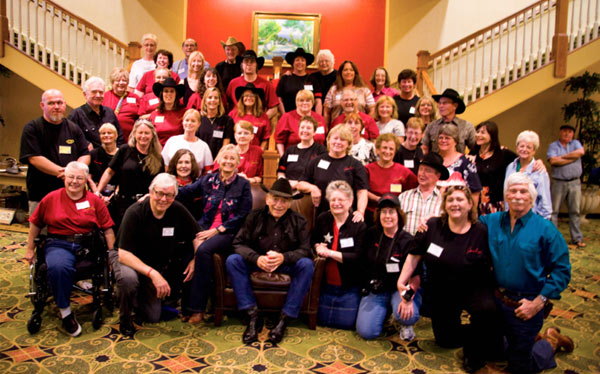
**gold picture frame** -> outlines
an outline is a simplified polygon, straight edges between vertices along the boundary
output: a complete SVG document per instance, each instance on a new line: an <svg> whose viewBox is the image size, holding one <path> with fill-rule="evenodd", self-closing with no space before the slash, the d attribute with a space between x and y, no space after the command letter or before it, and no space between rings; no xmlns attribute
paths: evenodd
<svg viewBox="0 0 600 374"><path fill-rule="evenodd" d="M273 66L272 57L279 56L285 58L286 53L295 51L298 48L304 48L305 51L316 55L320 47L320 27L321 15L308 13L282 13L254 11L252 21L252 36L251 43L252 49L256 51L257 55L265 57L265 66ZM316 68L316 61L309 68ZM289 66L284 60L284 66L289 67Z"/></svg>

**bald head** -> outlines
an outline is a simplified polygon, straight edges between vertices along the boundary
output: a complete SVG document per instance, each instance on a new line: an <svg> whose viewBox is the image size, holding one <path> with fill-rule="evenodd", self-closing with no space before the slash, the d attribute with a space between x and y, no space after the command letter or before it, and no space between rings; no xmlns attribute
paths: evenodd
<svg viewBox="0 0 600 374"><path fill-rule="evenodd" d="M182 44L182 50L184 53L186 59L189 58L190 54L195 51L197 50L197 43L194 39L190 38L187 38Z"/></svg>
<svg viewBox="0 0 600 374"><path fill-rule="evenodd" d="M49 89L42 94L40 106L43 112L43 116L45 120L51 123L56 124L61 124L66 110L66 103L63 94L59 90L55 89Z"/></svg>

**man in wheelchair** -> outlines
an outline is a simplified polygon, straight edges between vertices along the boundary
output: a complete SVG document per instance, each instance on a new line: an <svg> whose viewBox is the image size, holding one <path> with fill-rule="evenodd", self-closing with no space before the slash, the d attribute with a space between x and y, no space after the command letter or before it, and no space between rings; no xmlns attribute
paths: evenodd
<svg viewBox="0 0 600 374"><path fill-rule="evenodd" d="M40 233L42 228L47 226L48 235L44 245L45 260L47 267L47 276L56 304L59 308L64 330L70 335L74 337L81 334L82 329L70 307L70 295L74 278L77 253L81 250L85 240L97 229L103 229L107 247L112 249L115 239L112 228L114 224L103 201L85 188L89 171L88 166L82 162L72 161L65 167L64 182L65 187L51 192L44 197L30 218L30 225L25 260L31 264L36 256L35 249L35 240Z"/></svg>

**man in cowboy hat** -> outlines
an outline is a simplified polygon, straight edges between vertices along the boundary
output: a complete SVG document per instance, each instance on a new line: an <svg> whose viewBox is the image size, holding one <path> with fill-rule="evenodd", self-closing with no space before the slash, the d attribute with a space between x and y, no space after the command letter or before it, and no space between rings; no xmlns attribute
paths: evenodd
<svg viewBox="0 0 600 374"><path fill-rule="evenodd" d="M439 131L444 124L452 124L458 127L459 133L459 141L456 147L459 152L465 153L465 145L472 149L476 145L475 132L473 124L463 119L456 117L456 114L460 114L464 112L466 107L458 92L448 87L441 95L433 95L433 99L438 103L440 118L432 122L427 127L423 139L423 150L425 154L430 151L435 152L439 151L437 140Z"/></svg>
<svg viewBox="0 0 600 374"><path fill-rule="evenodd" d="M188 65L188 59L192 52L197 51L198 47L197 42L191 38L187 38L182 44L182 50L184 54L184 58L173 63L172 70L174 72L178 75L181 80L187 79L189 66ZM210 65L205 59L204 65L204 69L210 68Z"/></svg>
<svg viewBox="0 0 600 374"><path fill-rule="evenodd" d="M224 90L225 88L226 90L231 80L241 75L241 64L242 60L241 55L245 50L244 44L238 41L235 37L229 36L226 41L221 41L221 44L224 49L226 60L219 62L215 67L221 78Z"/></svg>
<svg viewBox="0 0 600 374"><path fill-rule="evenodd" d="M319 81L316 77L308 74L306 68L314 62L314 55L305 51L303 48L298 48L293 52L287 53L285 57L286 62L292 67L292 71L282 76L277 86L276 93L279 98L281 114L296 109L296 94L301 90L305 89L313 92L315 101L314 110L318 113L322 113L322 94Z"/></svg>
<svg viewBox="0 0 600 374"><path fill-rule="evenodd" d="M265 57L257 57L256 52L252 50L247 50L241 55L242 61L242 76L232 79L229 84L226 91L226 94L231 108L238 104L234 94L236 89L241 86L244 86L248 83L253 83L255 87L263 89L265 93L265 99L263 103L264 109L270 119L277 113L279 102L274 88L270 82L259 76L257 72L263 67L265 61Z"/></svg>
<svg viewBox="0 0 600 374"><path fill-rule="evenodd" d="M310 287L314 269L310 248L310 235L306 227L306 220L298 213L289 208L294 197L288 179L282 178L276 181L268 192L266 198L266 207L255 210L249 214L243 226L235 238L233 244L235 253L226 259L226 268L237 298L238 309L244 311L249 317L249 323L243 334L243 342L247 344L257 341L259 332L262 328L262 321L259 317L257 305L248 275L257 270L269 273L275 272L289 274L291 278L291 282L279 322L269 333L269 339L274 343L279 343L282 339L289 319L297 318L304 298Z"/></svg>
<svg viewBox="0 0 600 374"><path fill-rule="evenodd" d="M111 123L117 128L117 146L124 143L123 135L120 126L119 122L114 112L110 107L102 105L105 89L105 82L99 77L93 76L84 82L82 86L84 96L86 100L86 103L74 109L67 118L79 126L83 132L90 145L89 149L101 147L101 143L99 129L104 123Z"/></svg>

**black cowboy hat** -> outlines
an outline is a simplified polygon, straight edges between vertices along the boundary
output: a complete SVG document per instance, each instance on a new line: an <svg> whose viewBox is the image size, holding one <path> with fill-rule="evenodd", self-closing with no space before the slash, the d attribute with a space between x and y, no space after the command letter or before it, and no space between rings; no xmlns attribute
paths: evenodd
<svg viewBox="0 0 600 374"><path fill-rule="evenodd" d="M295 200L303 197L302 193L293 194L292 188L289 182L286 178L280 178L275 181L270 190L263 184L261 184L261 188L266 192L271 194L275 196L278 196L286 198L290 198Z"/></svg>
<svg viewBox="0 0 600 374"><path fill-rule="evenodd" d="M171 87L175 88L176 94L176 100L177 100L184 96L185 91L185 87L181 84L177 84L172 77L167 77L163 83L155 82L152 87L153 93L159 98L161 98L161 93L165 87Z"/></svg>
<svg viewBox="0 0 600 374"><path fill-rule="evenodd" d="M438 154L433 152L429 152L429 153L425 155L423 159L420 163L420 165L426 165L431 167L435 169L441 173L440 180L447 180L449 177L449 173L447 169L443 164L443 158Z"/></svg>
<svg viewBox="0 0 600 374"><path fill-rule="evenodd" d="M293 52L288 52L285 56L285 61L292 66L296 57L301 57L305 58L307 66L311 65L314 61L315 58L313 54L305 52L306 51L302 48L298 48Z"/></svg>
<svg viewBox="0 0 600 374"><path fill-rule="evenodd" d="M255 51L250 49L248 50L247 50L242 54L241 55L242 60L247 58L251 59L255 59L257 63L257 71L261 69L264 65L265 59L264 57L257 57L257 55Z"/></svg>
<svg viewBox="0 0 600 374"><path fill-rule="evenodd" d="M236 101L239 101L243 93L248 90L259 96L263 104L265 103L265 93L263 89L262 88L258 88L252 83L248 83L244 86L236 87L235 91L235 95Z"/></svg>
<svg viewBox="0 0 600 374"><path fill-rule="evenodd" d="M398 198L395 194L391 193L386 193L382 195L378 201L377 205L381 210L381 208L390 206L395 207L400 207L400 203Z"/></svg>
<svg viewBox="0 0 600 374"><path fill-rule="evenodd" d="M225 42L223 41L220 42L223 48L225 48L225 46L236 46L238 49L238 54L241 55L245 50L245 45L241 42L238 41L235 37L231 36L229 36Z"/></svg>
<svg viewBox="0 0 600 374"><path fill-rule="evenodd" d="M439 102L440 98L443 97L449 98L458 104L456 111L456 114L460 114L464 112L466 108L464 101L462 99L456 90L449 88L448 88L444 90L442 94L438 95L432 95L432 98L437 102Z"/></svg>

